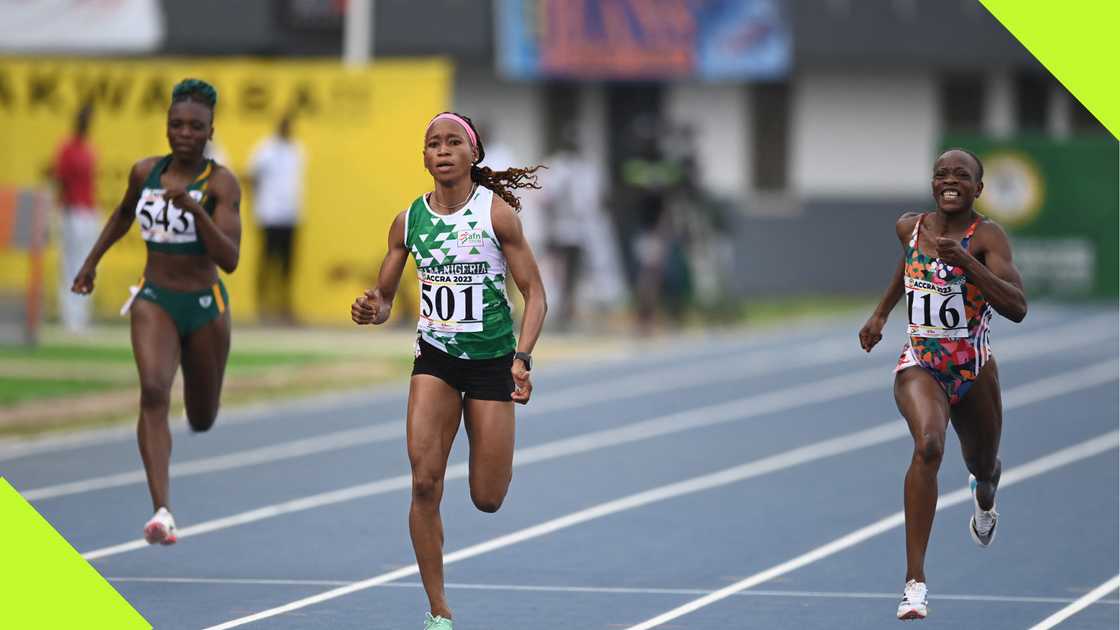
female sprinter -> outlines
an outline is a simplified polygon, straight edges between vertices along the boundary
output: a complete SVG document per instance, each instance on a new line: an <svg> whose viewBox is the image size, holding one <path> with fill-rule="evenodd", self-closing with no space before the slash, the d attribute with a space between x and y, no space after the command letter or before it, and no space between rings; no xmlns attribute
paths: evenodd
<svg viewBox="0 0 1120 630"><path fill-rule="evenodd" d="M174 87L167 119L167 135L171 154L142 159L132 167L126 192L73 282L72 291L87 295L93 290L96 267L106 251L130 229L134 219L138 219L149 256L139 285L121 312L131 312L131 340L140 380L139 445L155 513L144 527L144 538L150 543L172 544L177 541L175 522L169 510L169 468L171 436L168 420L171 387L177 369L182 365L185 409L191 430L201 433L210 429L216 418L230 342L229 297L216 269L231 273L238 265L240 237L240 186L234 174L202 155L208 139L213 135L213 118L217 97L216 89L201 80L187 79Z"/></svg>
<svg viewBox="0 0 1120 630"><path fill-rule="evenodd" d="M895 371L894 396L913 436L914 448L904 488L907 559L906 587L896 615L903 620L926 618L927 612L924 559L938 498L937 474L942 459L947 425L951 422L958 435L974 499L974 513L969 522L969 534L981 548L990 545L996 534L995 496L1001 469L998 453L1002 423L1002 407L997 367L989 346L989 326L992 310L1017 323L1023 320L1028 309L1019 273L1013 264L1008 237L997 224L977 214L972 205L983 189L983 165L975 155L959 148L943 152L934 164L932 190L936 211L925 213L906 213L897 221L896 230L904 252L884 297L858 335L862 349L869 352L881 339L881 332L893 307L905 293L907 300L908 340Z"/></svg>
<svg viewBox="0 0 1120 630"><path fill-rule="evenodd" d="M471 498L478 509L491 514L500 508L511 480L515 429L514 402L527 404L532 393L530 355L540 334L547 306L538 267L516 213L521 203L509 189L536 188L535 168L494 171L476 166L485 156L483 143L469 117L443 112L432 119L425 130L423 160L434 181L433 191L421 196L395 218L389 232L388 252L380 269L377 287L360 296L352 306L352 319L359 324L381 324L387 320L408 254L415 258L420 286L420 314L407 413L407 448L412 470L412 498L409 519L411 537L430 607L424 630L452 630L452 614L445 597L442 554L443 530L439 511L448 456L462 416L470 443L469 482ZM507 269L526 301L520 337L515 341L506 285Z"/></svg>

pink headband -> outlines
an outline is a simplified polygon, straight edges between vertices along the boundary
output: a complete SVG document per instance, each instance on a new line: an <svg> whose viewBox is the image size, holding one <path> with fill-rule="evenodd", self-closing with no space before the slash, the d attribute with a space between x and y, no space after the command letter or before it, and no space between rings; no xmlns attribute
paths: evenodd
<svg viewBox="0 0 1120 630"><path fill-rule="evenodd" d="M477 136L468 123L461 117L452 113L441 113L433 118L429 123L425 131L425 135L438 120L451 120L461 125L466 132L473 147L477 147L478 143Z"/></svg>

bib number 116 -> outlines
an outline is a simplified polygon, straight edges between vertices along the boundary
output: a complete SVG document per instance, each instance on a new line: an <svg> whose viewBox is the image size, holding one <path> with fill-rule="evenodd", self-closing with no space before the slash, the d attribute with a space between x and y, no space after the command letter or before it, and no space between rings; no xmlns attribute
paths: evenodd
<svg viewBox="0 0 1120 630"><path fill-rule="evenodd" d="M950 330L960 329L963 315L963 292L956 292L943 295L938 293L922 291L908 290L907 295L907 308L909 315L909 323L913 326L929 327Z"/></svg>

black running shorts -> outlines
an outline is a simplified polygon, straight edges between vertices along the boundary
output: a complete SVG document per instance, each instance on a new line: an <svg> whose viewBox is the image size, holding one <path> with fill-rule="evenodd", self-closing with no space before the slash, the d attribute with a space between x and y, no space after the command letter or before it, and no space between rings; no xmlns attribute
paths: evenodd
<svg viewBox="0 0 1120 630"><path fill-rule="evenodd" d="M516 389L511 371L514 353L491 359L464 359L453 357L421 339L418 342L419 353L414 362L413 375L425 374L439 378L463 394L467 398L479 400L511 401L511 394Z"/></svg>

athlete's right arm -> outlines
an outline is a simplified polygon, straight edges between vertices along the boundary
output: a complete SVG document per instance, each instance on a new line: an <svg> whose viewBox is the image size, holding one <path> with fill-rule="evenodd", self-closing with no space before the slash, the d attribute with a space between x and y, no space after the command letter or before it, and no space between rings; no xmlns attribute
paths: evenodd
<svg viewBox="0 0 1120 630"><path fill-rule="evenodd" d="M112 245L127 233L135 219L135 209L140 197L144 181L159 158L153 157L143 159L134 164L130 172L128 186L122 200L116 209L109 217L100 235L73 281L71 291L80 294L92 293L97 264Z"/></svg>
<svg viewBox="0 0 1120 630"><path fill-rule="evenodd" d="M903 255L896 267L886 290L879 304L859 332L859 339L861 348L868 352L882 339L882 331L893 308L902 297L904 290L903 274L905 265L905 256L906 246L919 213L904 213L896 223L896 234L903 246Z"/></svg>
<svg viewBox="0 0 1120 630"><path fill-rule="evenodd" d="M378 325L388 320L391 312L392 303L399 285L400 278L407 260L408 252L404 244L406 212L401 212L394 220L389 232L388 250L380 268L377 286L373 289L368 289L355 300L351 310L352 320L359 325L370 324Z"/></svg>

